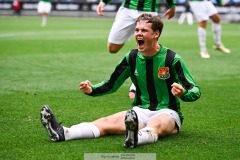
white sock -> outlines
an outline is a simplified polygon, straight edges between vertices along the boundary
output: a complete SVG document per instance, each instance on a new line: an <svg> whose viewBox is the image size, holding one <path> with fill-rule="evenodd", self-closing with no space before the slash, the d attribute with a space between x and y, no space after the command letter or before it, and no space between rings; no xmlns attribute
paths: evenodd
<svg viewBox="0 0 240 160"><path fill-rule="evenodd" d="M193 23L193 16L191 12L187 12L187 20L189 25L192 25Z"/></svg>
<svg viewBox="0 0 240 160"><path fill-rule="evenodd" d="M154 129L149 127L146 127L144 128L140 130L139 129L138 138L138 145L148 144L157 142L158 138L158 136Z"/></svg>
<svg viewBox="0 0 240 160"><path fill-rule="evenodd" d="M200 49L202 51L207 51L206 46L206 29L201 27L198 27L198 34Z"/></svg>
<svg viewBox="0 0 240 160"><path fill-rule="evenodd" d="M214 38L216 46L217 45L221 45L222 41L221 43L221 31L222 33L221 24L220 23L216 24L218 23L212 23L213 38Z"/></svg>
<svg viewBox="0 0 240 160"><path fill-rule="evenodd" d="M179 24L183 24L186 17L186 13L182 13L179 18L178 21Z"/></svg>
<svg viewBox="0 0 240 160"><path fill-rule="evenodd" d="M47 22L47 17L48 16L44 15L42 17L42 26L46 26Z"/></svg>
<svg viewBox="0 0 240 160"><path fill-rule="evenodd" d="M100 136L100 132L98 128L92 123L79 123L81 124L74 125L69 128L64 127L64 130L65 140L77 139L84 138L96 138Z"/></svg>

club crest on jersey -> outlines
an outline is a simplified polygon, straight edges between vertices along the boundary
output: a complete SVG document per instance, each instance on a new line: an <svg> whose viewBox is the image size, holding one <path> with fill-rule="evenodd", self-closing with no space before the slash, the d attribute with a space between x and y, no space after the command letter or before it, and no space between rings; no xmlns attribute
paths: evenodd
<svg viewBox="0 0 240 160"><path fill-rule="evenodd" d="M160 68L159 66L158 71L158 76L160 79L164 79L164 80L169 78L170 77L169 68L168 67L164 67Z"/></svg>

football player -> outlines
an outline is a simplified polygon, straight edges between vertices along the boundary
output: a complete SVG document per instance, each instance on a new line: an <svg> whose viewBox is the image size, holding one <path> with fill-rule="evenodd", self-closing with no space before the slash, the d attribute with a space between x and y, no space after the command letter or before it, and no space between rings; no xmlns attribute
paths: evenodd
<svg viewBox="0 0 240 160"><path fill-rule="evenodd" d="M200 91L182 58L177 54L163 45L157 42L162 32L163 24L160 18L151 14L144 13L138 17L136 21L135 32L134 32L137 49L133 49L123 57L122 61L118 64L108 80L92 85L88 79L80 83L80 90L87 95L92 96L101 96L115 92L124 82L129 76L136 87L136 95L132 104L132 108L127 111L121 111L112 115L95 120L91 122L84 122L68 127L62 126L55 117L49 106L44 105L41 110L41 122L49 134L51 141L62 141L85 138L95 138L107 135L118 134L125 134L124 146L127 148L134 148L139 145L153 143L157 142L159 137L165 137L171 135L176 135L180 130L184 118L180 106L180 100L189 102L196 101L200 96Z"/></svg>

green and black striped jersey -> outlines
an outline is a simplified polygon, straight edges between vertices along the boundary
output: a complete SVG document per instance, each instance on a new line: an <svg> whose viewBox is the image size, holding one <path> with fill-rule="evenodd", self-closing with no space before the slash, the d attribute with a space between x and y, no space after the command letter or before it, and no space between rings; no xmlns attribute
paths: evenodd
<svg viewBox="0 0 240 160"><path fill-rule="evenodd" d="M143 11L148 12L158 12L160 7L160 1L158 0L123 0L122 5L123 7L135 10ZM167 4L169 8L174 8L176 5L176 0L166 0ZM106 4L107 4L111 2L111 0L100 0L103 2Z"/></svg>
<svg viewBox="0 0 240 160"><path fill-rule="evenodd" d="M138 106L142 108L153 110L159 110L164 108L168 108L177 111L180 116L182 122L183 116L180 110L180 105L179 98L172 95L171 90L171 85L175 82L180 84L185 88L185 92L181 99L189 102L197 100L200 96L200 92L199 88L196 84L185 64L183 60L179 55L167 48L162 45L157 54L151 57L146 57L140 52L135 49L128 53L120 62L116 67L114 71L111 75L109 79L98 84L92 86L93 91L90 95L94 96L98 96L112 93L118 90L119 87L123 84L126 79L130 77L132 81L136 87L136 92L134 100L131 106Z"/></svg>

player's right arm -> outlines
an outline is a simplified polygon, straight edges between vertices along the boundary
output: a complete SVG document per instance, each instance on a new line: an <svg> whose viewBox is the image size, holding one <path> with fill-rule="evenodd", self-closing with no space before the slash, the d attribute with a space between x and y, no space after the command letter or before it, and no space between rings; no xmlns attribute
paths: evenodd
<svg viewBox="0 0 240 160"><path fill-rule="evenodd" d="M92 86L89 80L84 80L86 81L81 82L79 86L81 87L79 87L81 91L87 94L91 94L92 92Z"/></svg>
<svg viewBox="0 0 240 160"><path fill-rule="evenodd" d="M128 77L129 78L131 73L129 64L127 61L127 57L125 56L116 67L109 79L101 82L100 83L91 85L90 82L86 81L80 83L80 90L81 90L85 93L91 96L99 96L109 94L116 92L119 88L125 81Z"/></svg>
<svg viewBox="0 0 240 160"><path fill-rule="evenodd" d="M104 16L103 10L104 10L105 3L103 2L99 2L98 6L97 7L96 11L99 16Z"/></svg>
<svg viewBox="0 0 240 160"><path fill-rule="evenodd" d="M97 7L96 11L99 16L104 16L104 12L103 14L105 4L111 3L109 2L112 0L100 0L100 1Z"/></svg>
<svg viewBox="0 0 240 160"><path fill-rule="evenodd" d="M176 0L166 0L168 8L168 9L164 15L165 18L170 19L175 15L175 12Z"/></svg>

